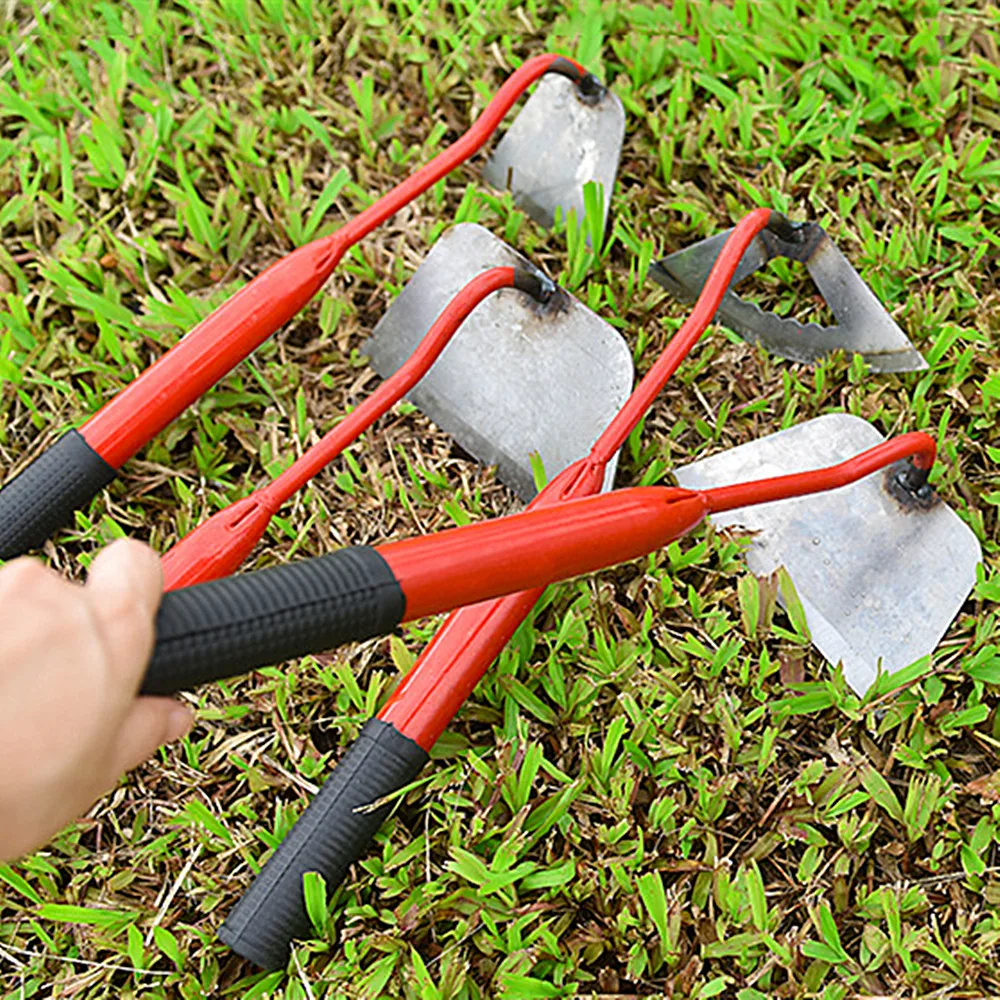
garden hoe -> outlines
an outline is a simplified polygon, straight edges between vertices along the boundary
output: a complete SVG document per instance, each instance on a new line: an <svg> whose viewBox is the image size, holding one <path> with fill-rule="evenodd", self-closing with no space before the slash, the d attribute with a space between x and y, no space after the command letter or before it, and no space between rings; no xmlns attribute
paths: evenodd
<svg viewBox="0 0 1000 1000"><path fill-rule="evenodd" d="M885 441L835 466L700 490L658 486L635 487L558 503L506 517L374 547L360 546L258 572L240 574L164 594L156 619L156 641L142 691L163 694L349 642L387 634L399 624L459 606L532 589L644 555L688 533L710 515L841 488L871 475L888 484L901 516L924 524L936 504L926 482L935 458L934 439L919 431ZM386 816L386 797L411 781L427 761L427 751L387 723L369 723L281 846L282 865L267 864L255 881L251 908L236 908L220 932L225 942L260 965L275 967L285 963L290 939L309 929L302 898L302 874L313 870L338 883ZM920 586L921 553L914 546L881 554L911 586ZM253 937L245 937L247 918L253 921Z"/></svg>
<svg viewBox="0 0 1000 1000"><path fill-rule="evenodd" d="M523 297L495 296L469 317L460 336L450 343L436 363L409 394L409 399L481 463L497 466L499 479L528 501L537 493L532 460L536 453L550 478L586 454L627 397L632 387L633 369L630 350L618 332L561 288L542 305ZM464 284L487 267L531 267L525 258L477 224L460 224L444 233L376 327L363 349L377 373L388 379L412 351L440 311ZM607 466L605 482L610 486L615 464L613 457Z"/></svg>
<svg viewBox="0 0 1000 1000"><path fill-rule="evenodd" d="M735 286L778 256L804 263L837 323L830 328L768 313L729 290L721 302L716 319L751 343L760 343L776 355L797 362L814 363L838 349L861 355L874 372L903 372L925 369L925 361L862 278L816 222L797 223L785 234L765 230L754 240L737 269L730 286ZM696 300L713 264L732 229L675 252L650 267L649 276L681 301Z"/></svg>
<svg viewBox="0 0 1000 1000"><path fill-rule="evenodd" d="M709 515L715 527L750 535L747 562L750 571L764 578L784 567L804 611L812 642L832 665L842 664L846 680L857 693L865 694L880 672L893 673L932 653L973 588L982 551L974 532L928 487L914 494L900 485L900 469L891 469L831 493ZM675 470L679 485L699 491L752 476L794 474L839 461L883 440L877 429L859 417L840 412L819 417Z"/></svg>
<svg viewBox="0 0 1000 1000"><path fill-rule="evenodd" d="M625 130L625 115L621 100L593 76L580 84L552 76L542 80L488 160L483 172L484 179L497 189L512 191L514 203L547 229L552 227L558 212L565 218L574 211L577 225L583 224L586 214L584 191L587 183L594 183L602 190L600 232L604 232ZM588 224L585 233L594 231Z"/></svg>
<svg viewBox="0 0 1000 1000"><path fill-rule="evenodd" d="M628 488L539 507L521 513L377 546L349 546L330 554L206 582L164 594L157 613L155 646L140 690L145 694L168 694L286 660L390 633L400 623L590 573L649 553L689 533L710 515L836 489L892 467L888 486L907 508L899 513L923 523L939 503L926 483L935 458L935 441L923 432L912 432L882 442L834 466L700 490L658 486ZM896 560L899 573L911 579L920 554L906 549ZM426 752L411 740L405 740L426 760ZM895 553L882 553L889 562Z"/></svg>
<svg viewBox="0 0 1000 1000"><path fill-rule="evenodd" d="M259 964L280 963L292 936L305 930L300 886L302 873L318 864L325 845L332 840L352 845L339 853L332 867L321 868L331 885L339 881L347 867L364 850L386 809L365 810L365 837L343 808L345 803L368 804L411 781L426 754L471 689L540 595L539 589L480 604L454 613L378 715L370 722L309 809L227 921L222 936L241 953ZM532 506L545 505L598 491L604 479L602 462L616 452L622 435L627 435L705 329L746 247L759 231L787 234L791 225L779 214L759 210L740 223L693 313L668 346L586 461L577 463L550 485ZM374 739L385 753L397 752L396 786L382 785L378 796L372 796L366 769L356 765L371 748ZM271 919L275 908L285 912L285 937L280 937L280 920Z"/></svg>
<svg viewBox="0 0 1000 1000"><path fill-rule="evenodd" d="M302 487L332 461L427 374L456 333L469 336L484 326L492 328L500 311L505 321L538 322L547 304L563 295L550 279L524 262L480 270L445 304L403 363L369 396L271 482L214 514L162 555L164 589L168 591L229 575L236 571L262 537L275 513ZM586 419L588 414L579 410L590 402L567 397L566 408L572 418ZM505 372L497 371L494 376L502 383ZM487 358L483 367L491 367Z"/></svg>
<svg viewBox="0 0 1000 1000"><path fill-rule="evenodd" d="M297 313L316 294L351 247L482 148L526 89L549 73L566 78L570 90L578 89L587 101L603 87L577 63L552 53L528 59L512 74L463 136L336 231L295 250L252 280L211 313L157 361L77 429L69 431L0 488L0 559L10 559L40 545L55 531L71 521L74 511L87 505L116 475L121 466L182 412ZM577 159L591 156L579 119L552 109L548 122L548 140L559 143L562 131L573 131ZM532 180L558 200L571 199L572 164L554 161L546 168L552 172ZM595 140L602 149L605 144L602 131ZM517 175L510 180L519 194Z"/></svg>
<svg viewBox="0 0 1000 1000"><path fill-rule="evenodd" d="M363 545L276 568L229 577L165 594L157 615L155 647L142 689L147 694L165 694L262 666L390 632L399 623L573 577L646 554L690 532L707 517L758 505L779 505L798 497L842 489L874 476L888 516L913 520L906 544L879 554L899 578L917 588L926 569L921 533L941 503L927 485L935 454L934 440L920 431L882 442L836 465L697 490L675 487L637 487L557 503L499 519L370 548ZM301 874L316 870L336 884L380 825L387 811L386 797L411 781L429 758L425 749L385 722L369 723L280 848L283 865L268 864L253 885L253 907L235 910L221 932L223 940L256 963L273 968L284 963L291 938L306 931ZM847 604L858 609L873 595L848 592ZM851 587L856 581L832 578L827 585ZM253 921L253 938L245 937L247 917ZM869 542L862 528L854 544Z"/></svg>

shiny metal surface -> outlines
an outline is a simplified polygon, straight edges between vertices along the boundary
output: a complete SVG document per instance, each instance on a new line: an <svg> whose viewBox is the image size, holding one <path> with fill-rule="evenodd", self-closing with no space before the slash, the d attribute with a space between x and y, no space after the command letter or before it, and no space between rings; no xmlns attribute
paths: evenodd
<svg viewBox="0 0 1000 1000"><path fill-rule="evenodd" d="M933 652L972 589L982 550L972 530L940 499L929 509L902 505L886 487L885 471L851 485L825 494L793 499L711 516L714 526L754 533L747 554L748 568L761 577L784 565L803 605L814 645L832 665L842 661L846 677L853 689L863 694L875 680L879 668L892 673ZM841 461L884 440L881 434L865 420L846 414L829 414L675 470L680 486L696 489L809 470Z"/></svg>
<svg viewBox="0 0 1000 1000"><path fill-rule="evenodd" d="M408 398L482 463L497 466L500 479L526 500L536 495L530 456L538 451L549 479L586 453L631 392L633 376L631 352L619 333L562 289L550 304L541 306L516 289L504 289L480 303ZM461 224L445 232L362 346L377 373L386 378L404 362L446 304L477 273L493 266L531 265L525 258L479 225ZM610 463L606 484L612 481L615 463Z"/></svg>
<svg viewBox="0 0 1000 1000"><path fill-rule="evenodd" d="M603 186L604 198L602 229L606 223L624 136L625 115L621 100L608 89L596 103L581 97L575 84L564 77L549 74L540 80L536 89L490 156L483 170L483 177L493 188L512 191L516 204L547 229L553 225L556 209L560 207L565 214L574 209L578 223L584 219L584 184L593 181Z"/></svg>
<svg viewBox="0 0 1000 1000"><path fill-rule="evenodd" d="M793 361L813 363L837 349L861 354L871 369L878 372L899 372L925 369L926 362L862 278L819 226L812 222L799 227L802 239L793 243L764 231L748 249L715 318L751 343L761 343L773 353ZM837 322L835 326L825 327L762 311L757 305L739 298L731 289L779 255L804 263ZM650 268L650 277L682 301L695 301L731 229L667 256Z"/></svg>

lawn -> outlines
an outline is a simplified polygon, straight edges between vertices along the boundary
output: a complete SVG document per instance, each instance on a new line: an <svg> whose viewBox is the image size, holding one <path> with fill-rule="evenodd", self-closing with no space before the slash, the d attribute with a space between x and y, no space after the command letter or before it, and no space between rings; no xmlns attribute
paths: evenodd
<svg viewBox="0 0 1000 1000"><path fill-rule="evenodd" d="M216 928L342 752L434 633L432 620L404 627L395 637L288 664L185 696L199 709L193 735L144 766L38 854L0 869L0 992L7 997L511 998L979 997L1000 995L1000 651L1000 287L1000 16L993 2L762 0L586 3L251 0L7 3L0 6L0 469L9 470L88 416L241 284L296 246L335 228L458 136L522 59L550 49L576 57L615 89L629 116L609 239L598 255L538 227L478 180L481 156L440 183L352 251L322 294L249 360L154 440L44 554L65 573L80 576L99 547L125 533L163 550L208 515L278 472L378 383L358 348L436 238L455 221L478 221L518 247L623 332L644 372L685 314L644 276L649 260L717 231L761 204L824 225L931 364L926 372L875 377L842 355L814 369L775 359L714 327L623 452L617 485L669 480L670 467L834 410L863 415L884 433L926 429L940 442L936 487L979 536L986 558L978 585L935 656L860 701L779 611L758 616L738 542L705 529L649 558L551 589L436 747L431 764L285 972L261 975L215 940ZM410 406L400 405L282 512L251 561L255 567L513 511L518 502ZM753 292L770 309L822 316L804 272L773 264Z"/></svg>

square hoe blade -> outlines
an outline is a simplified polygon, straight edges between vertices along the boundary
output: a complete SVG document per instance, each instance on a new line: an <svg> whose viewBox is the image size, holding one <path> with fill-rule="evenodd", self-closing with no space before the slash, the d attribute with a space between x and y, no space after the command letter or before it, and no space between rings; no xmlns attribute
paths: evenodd
<svg viewBox="0 0 1000 1000"><path fill-rule="evenodd" d="M544 227L552 228L557 207L566 215L574 209L578 225L585 219L584 184L594 181L603 187L602 233L606 223L624 136L625 116L621 100L606 87L596 94L581 92L578 86L565 77L550 74L543 77L510 128L491 154L483 170L483 177L493 188L512 191L516 204Z"/></svg>
<svg viewBox="0 0 1000 1000"><path fill-rule="evenodd" d="M796 362L813 363L837 349L861 354L873 372L899 372L925 369L928 365L865 282L819 225L814 223L788 224L798 237L793 243L766 229L757 236L745 253L715 318L751 343L760 343L775 354ZM836 319L836 326L826 327L776 315L738 297L731 289L777 256L804 262L815 284ZM695 301L731 229L667 256L649 269L650 277L681 301Z"/></svg>
<svg viewBox="0 0 1000 1000"><path fill-rule="evenodd" d="M543 307L516 289L502 289L479 304L410 395L410 400L484 465L497 465L499 478L526 501L536 494L530 456L538 452L549 480L587 452L631 392L633 373L631 352L618 332L562 289ZM376 372L385 379L405 361L455 294L480 271L497 266L531 266L523 256L478 225L460 224L444 233L378 324L363 348ZM613 479L614 462L608 470L606 489Z"/></svg>
<svg viewBox="0 0 1000 1000"><path fill-rule="evenodd" d="M711 516L716 527L755 532L746 556L750 571L764 577L784 565L801 600L813 643L832 665L842 661L846 680L862 695L876 679L878 668L890 674L933 652L972 589L982 550L972 530L938 497L922 509L901 503L887 488L892 468L834 491ZM883 441L882 435L863 419L846 414L829 414L675 470L681 486L696 489L809 470L843 461Z"/></svg>

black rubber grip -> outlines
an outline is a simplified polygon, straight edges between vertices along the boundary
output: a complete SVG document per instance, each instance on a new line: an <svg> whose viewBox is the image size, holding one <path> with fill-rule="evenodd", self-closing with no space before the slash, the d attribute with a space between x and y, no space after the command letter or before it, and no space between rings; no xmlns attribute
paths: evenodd
<svg viewBox="0 0 1000 1000"><path fill-rule="evenodd" d="M156 619L156 644L141 692L147 694L169 694L306 654L389 633L403 618L406 597L385 559L373 548L360 546L270 569L242 574L166 593Z"/></svg>
<svg viewBox="0 0 1000 1000"><path fill-rule="evenodd" d="M86 506L116 475L116 470L94 451L80 433L74 430L67 433L0 489L0 559L12 559L40 546L54 533L72 522L74 512Z"/></svg>
<svg viewBox="0 0 1000 1000"><path fill-rule="evenodd" d="M374 718L368 722L306 810L234 908L219 931L221 940L244 958L265 969L281 968L287 963L292 939L307 935L310 925L303 898L303 876L307 871L322 873L329 893L342 881L349 867L362 856L390 810L391 802L374 809L365 808L409 784L419 773L429 757L425 750L389 724Z"/></svg>

